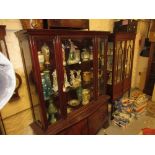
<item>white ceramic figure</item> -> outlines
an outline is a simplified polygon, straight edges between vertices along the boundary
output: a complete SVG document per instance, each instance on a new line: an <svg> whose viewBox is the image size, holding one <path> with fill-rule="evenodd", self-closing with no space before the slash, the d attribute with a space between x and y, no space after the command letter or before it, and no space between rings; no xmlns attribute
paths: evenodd
<svg viewBox="0 0 155 155"><path fill-rule="evenodd" d="M56 92L58 91L58 87L57 78L56 70L54 70L53 74L52 72L53 80L53 91Z"/></svg>
<svg viewBox="0 0 155 155"><path fill-rule="evenodd" d="M50 52L49 48L45 42L44 44L41 48L41 50L44 55L45 60L45 64L50 64L50 60L49 62L50 56Z"/></svg>
<svg viewBox="0 0 155 155"><path fill-rule="evenodd" d="M66 92L68 87L71 87L70 83L68 82L67 73L66 75L66 70L64 68L64 82L63 91Z"/></svg>
<svg viewBox="0 0 155 155"><path fill-rule="evenodd" d="M73 64L77 63L75 55L76 49L77 48L71 40L70 38L69 40L70 44L70 48L69 57L67 61L68 64Z"/></svg>
<svg viewBox="0 0 155 155"><path fill-rule="evenodd" d="M80 76L81 70L75 71L77 70L71 70L70 73L70 80L71 78L70 82L72 87L75 88L79 87L81 84L81 74ZM76 76L75 77L75 75L76 75Z"/></svg>

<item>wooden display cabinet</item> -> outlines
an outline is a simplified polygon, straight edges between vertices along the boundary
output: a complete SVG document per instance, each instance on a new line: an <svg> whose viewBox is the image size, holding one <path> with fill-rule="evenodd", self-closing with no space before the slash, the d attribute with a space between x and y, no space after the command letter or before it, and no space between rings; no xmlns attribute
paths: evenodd
<svg viewBox="0 0 155 155"><path fill-rule="evenodd" d="M120 98L125 92L130 90L131 86L132 69L133 63L134 50L135 34L133 33L127 33L123 32L121 33L116 33L112 34L109 38L108 46L107 59L107 70L108 74L107 87L107 92L111 97L112 101L113 100Z"/></svg>
<svg viewBox="0 0 155 155"><path fill-rule="evenodd" d="M84 31L68 30L34 30L30 29L28 30L23 30L16 33L18 37L24 64L26 77L28 85L29 96L31 101L34 117L34 121L31 125L36 134L96 134L100 128L108 124L108 104L109 97L106 93L106 85L107 49L109 32Z"/></svg>
<svg viewBox="0 0 155 155"><path fill-rule="evenodd" d="M155 82L155 42L151 42L150 50L149 55L148 66L146 78L144 92L145 93L151 96L152 96L153 91Z"/></svg>

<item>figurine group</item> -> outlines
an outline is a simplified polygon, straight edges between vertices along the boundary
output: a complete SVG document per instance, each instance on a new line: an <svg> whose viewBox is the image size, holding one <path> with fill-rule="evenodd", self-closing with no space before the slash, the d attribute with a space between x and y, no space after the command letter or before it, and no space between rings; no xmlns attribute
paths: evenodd
<svg viewBox="0 0 155 155"><path fill-rule="evenodd" d="M79 63L79 64L81 63L80 58L80 51L76 45L74 45L74 44L71 40L70 38L68 41L69 43L71 45L66 47L63 43L62 46L63 59L63 63L64 67L66 65L65 56L65 49L67 48L69 49L69 53L67 63L68 65L75 64ZM82 48L81 57L82 61L88 61L93 59L93 49L91 45L89 48L89 49L84 48L83 50Z"/></svg>

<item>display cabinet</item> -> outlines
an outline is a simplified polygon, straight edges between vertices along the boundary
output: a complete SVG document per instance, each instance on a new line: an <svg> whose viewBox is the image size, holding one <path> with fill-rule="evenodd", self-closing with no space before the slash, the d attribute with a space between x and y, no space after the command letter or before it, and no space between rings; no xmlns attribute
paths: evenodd
<svg viewBox="0 0 155 155"><path fill-rule="evenodd" d="M155 82L155 42L151 42L150 50L149 55L148 66L146 78L144 92L145 93L151 96L152 96L153 91Z"/></svg>
<svg viewBox="0 0 155 155"><path fill-rule="evenodd" d="M24 64L26 77L28 85L29 96L32 104L32 109L34 116L34 121L31 125L36 134L96 134L99 129L107 125L108 119L108 111L107 104L110 96L106 95L107 75L106 70L107 62L107 58L108 32L61 30L35 30L29 29L16 32L17 37L18 37Z"/></svg>
<svg viewBox="0 0 155 155"><path fill-rule="evenodd" d="M107 61L107 70L108 74L107 87L107 93L110 95L112 100L114 100L120 98L125 92L130 90L131 86L132 69L133 63L134 50L135 34L133 33L113 33L109 38L108 44Z"/></svg>

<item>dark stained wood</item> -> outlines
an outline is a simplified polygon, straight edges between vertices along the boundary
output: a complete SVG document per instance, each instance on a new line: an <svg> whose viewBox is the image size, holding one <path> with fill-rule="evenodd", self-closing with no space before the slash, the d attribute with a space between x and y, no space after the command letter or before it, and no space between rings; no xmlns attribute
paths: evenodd
<svg viewBox="0 0 155 155"><path fill-rule="evenodd" d="M111 42L113 42L113 64L112 81L112 85L108 85L107 88L107 92L111 97L112 101L113 100L120 98L126 91L130 91L131 85L132 70L133 66L134 48L135 42L135 38L136 34L135 33L125 32L118 32L120 33L115 33L110 35L109 40ZM116 77L118 77L118 71L116 67L117 63L120 58L120 57L117 56L116 51L116 43L119 41L125 41L125 44L124 55L121 67L121 72L122 78L120 82L116 83L115 78ZM133 40L133 47L130 56L131 61L131 65L130 72L128 77L125 76L125 65L127 53L127 40Z"/></svg>
<svg viewBox="0 0 155 155"><path fill-rule="evenodd" d="M26 30L21 30L15 33L18 35L18 38L22 38L24 34L25 35L34 35L32 36L40 35L38 36L46 35L44 36L49 35L62 35L60 36L66 35L64 36L71 35L75 35L79 36L81 35L86 37L87 36L95 35L107 38L107 34L108 35L111 33L107 31L108 32L103 31L105 32L101 31L87 31L71 30L62 30L64 29L57 30L41 29L28 29Z"/></svg>
<svg viewBox="0 0 155 155"><path fill-rule="evenodd" d="M76 111L74 112L76 113L71 113L65 120L61 120L57 123L56 123L51 126L49 126L48 130L41 130L41 129L34 121L31 126L35 129L35 133L38 134L52 134L52 135L60 133L62 131L64 131L75 124L79 123L78 122L83 120L87 118L87 119L94 114L95 116L101 108L100 113L104 113L103 116L102 120L98 120L93 119L94 121L89 122L91 123L90 126L95 126L92 124L96 122L97 120L98 122L101 129L101 125L100 124L104 125L104 122L106 122L108 117L107 113L108 111L108 104L109 96L102 96L95 102L97 103L91 103L88 105L87 105ZM88 133L90 134L95 134L93 133L95 132L91 133L91 131ZM99 128L97 125L96 128ZM96 118L98 119L98 117ZM81 132L80 130L79 132Z"/></svg>
<svg viewBox="0 0 155 155"><path fill-rule="evenodd" d="M100 129L102 128L104 124L107 120L108 111L107 106L108 105L104 104L98 109L97 110L97 111L93 113L90 117L88 117L89 134L93 134L92 135L96 134L99 130Z"/></svg>
<svg viewBox="0 0 155 155"><path fill-rule="evenodd" d="M80 121L76 124L58 133L58 135L88 135L88 130L87 119L83 119L85 120Z"/></svg>
<svg viewBox="0 0 155 155"><path fill-rule="evenodd" d="M89 29L89 20L87 19L48 19L47 22L49 30L51 28L66 28L81 29Z"/></svg>
<svg viewBox="0 0 155 155"><path fill-rule="evenodd" d="M107 44L107 40L109 32L84 31L70 30L42 30L30 29L28 30L24 30L16 32L16 34L20 42L21 49L25 49L26 50L21 50L24 55L23 60L26 72L30 69L30 65L34 76L36 87L36 91L38 92L38 96L40 111L39 111L41 118L40 123L41 125L38 124L38 120L34 120L31 126L36 134L94 134L96 132L90 133L88 128L90 124L90 126L94 126L93 123L98 122L97 124L96 131L103 126L106 121L107 123L107 111L109 96L105 95L98 96L98 78L97 80L98 72L98 50L96 38L102 38L105 43L105 62L106 60ZM93 56L93 63L92 61L94 72L93 95L94 93L93 99L90 103L86 105L81 107L73 112L67 114L67 93L63 92L64 76L62 52L62 47L61 42L63 38L80 39L89 39L93 41L92 45L94 50ZM50 61L55 61L55 65L57 73L58 85L58 89L59 107L60 113L59 120L53 124L49 124L47 118L47 109L43 94L43 90L41 81L40 70L37 52L38 52L37 44L37 40L46 41L53 41L54 50L53 48L55 54ZM31 87L29 87L29 91L32 105L37 103L33 103L33 95L31 95ZM23 47L22 42L27 40L28 44L27 47ZM28 53L31 58L31 62L27 59L25 59ZM29 74L26 73L28 85L30 84L29 79ZM92 121L87 122L91 115L94 115ZM85 65L89 66L89 64L87 63L82 66L84 68ZM103 119L95 120L101 117L103 115ZM33 112L36 106L32 106ZM104 70L106 71L106 67ZM99 110L99 115L98 113Z"/></svg>

